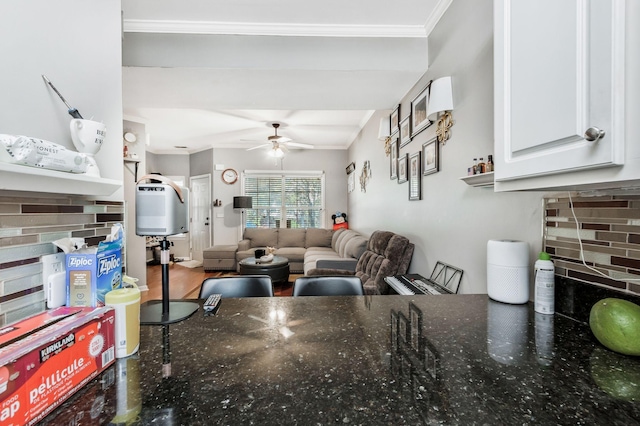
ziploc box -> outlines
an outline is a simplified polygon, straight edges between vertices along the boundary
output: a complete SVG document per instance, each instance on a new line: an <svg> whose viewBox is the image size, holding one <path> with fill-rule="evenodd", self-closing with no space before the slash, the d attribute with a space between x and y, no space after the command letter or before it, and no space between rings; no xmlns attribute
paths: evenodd
<svg viewBox="0 0 640 426"><path fill-rule="evenodd" d="M0 355L0 425L19 425L34 424L42 419L77 391L115 362L115 312L111 307L91 308L63 307L54 309L0 329L1 340ZM38 331L28 331L32 326Z"/></svg>
<svg viewBox="0 0 640 426"><path fill-rule="evenodd" d="M100 242L98 247L83 248L66 254L67 306L76 306L93 307L105 305L105 295L110 291L121 287L122 279L122 232L121 227L115 229L116 236L114 241Z"/></svg>

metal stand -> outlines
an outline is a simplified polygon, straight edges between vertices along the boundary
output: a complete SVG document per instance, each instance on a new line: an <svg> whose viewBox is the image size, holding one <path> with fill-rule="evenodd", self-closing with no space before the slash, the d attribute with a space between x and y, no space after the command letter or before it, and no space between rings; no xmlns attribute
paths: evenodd
<svg viewBox="0 0 640 426"><path fill-rule="evenodd" d="M174 301L169 301L169 263L170 259L169 242L166 237L160 242L161 252L162 276L162 301L155 300L144 303L141 307L140 318L141 325L160 325L169 324L181 321L193 315L199 309L199 304L194 302Z"/></svg>

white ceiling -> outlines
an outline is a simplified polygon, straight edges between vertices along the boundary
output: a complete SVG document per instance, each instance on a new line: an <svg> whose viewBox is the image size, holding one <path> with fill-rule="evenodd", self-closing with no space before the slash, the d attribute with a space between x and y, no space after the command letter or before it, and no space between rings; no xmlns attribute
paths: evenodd
<svg viewBox="0 0 640 426"><path fill-rule="evenodd" d="M427 36L452 0L364 0L309 2L297 0L141 0L123 0L123 101L125 118L145 122L150 144L146 149L155 153L191 153L214 147L250 147L264 143L273 132L272 122L282 122L279 134L320 149L347 149L374 111L393 109L428 68Z"/></svg>

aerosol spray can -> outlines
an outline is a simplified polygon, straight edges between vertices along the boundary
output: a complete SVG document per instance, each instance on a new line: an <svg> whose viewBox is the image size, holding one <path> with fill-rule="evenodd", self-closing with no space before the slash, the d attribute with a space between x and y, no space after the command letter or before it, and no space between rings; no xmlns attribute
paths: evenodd
<svg viewBox="0 0 640 426"><path fill-rule="evenodd" d="M535 285L534 304L534 311L543 314L554 314L554 305L555 277L554 264L550 259L550 255L545 252L541 252L538 259L535 263L534 268L534 281Z"/></svg>

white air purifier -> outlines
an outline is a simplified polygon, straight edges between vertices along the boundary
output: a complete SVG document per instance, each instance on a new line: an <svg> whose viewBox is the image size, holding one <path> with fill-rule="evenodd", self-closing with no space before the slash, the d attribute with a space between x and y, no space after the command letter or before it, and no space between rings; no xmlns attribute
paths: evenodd
<svg viewBox="0 0 640 426"><path fill-rule="evenodd" d="M523 304L528 302L529 298L529 282L530 276L529 247L527 242L508 240L489 240L487 244L487 288L488 296L492 299L501 302L513 304Z"/></svg>

